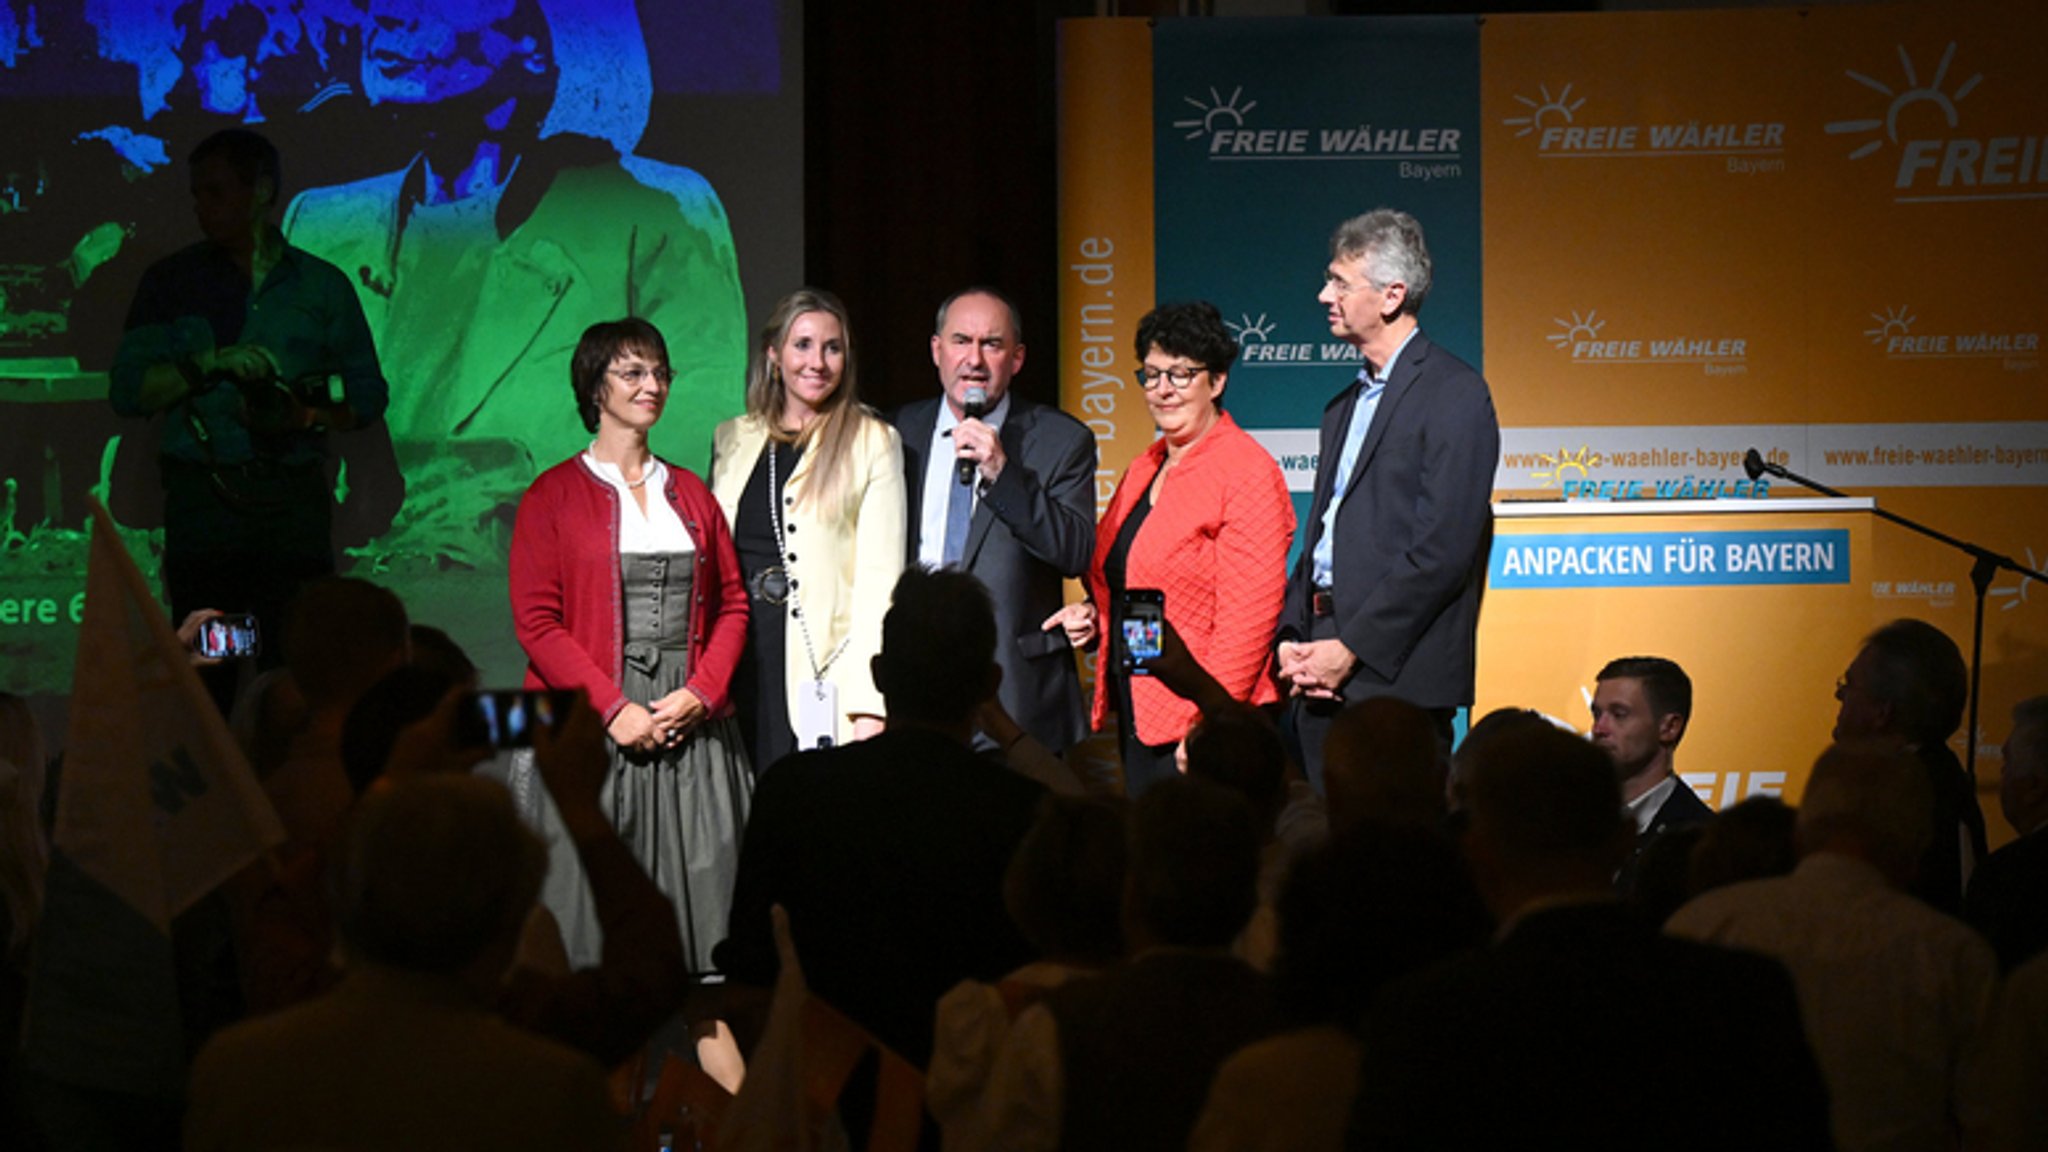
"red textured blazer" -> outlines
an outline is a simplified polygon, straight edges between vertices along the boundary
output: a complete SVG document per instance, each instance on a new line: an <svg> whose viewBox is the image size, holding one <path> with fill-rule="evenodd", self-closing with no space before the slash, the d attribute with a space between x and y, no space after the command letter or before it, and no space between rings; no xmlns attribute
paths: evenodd
<svg viewBox="0 0 2048 1152"><path fill-rule="evenodd" d="M516 635L530 662L525 684L530 688L583 689L607 724L624 707L622 574L618 547L619 497L615 489L588 469L580 454L542 473L520 501L510 552L510 591ZM745 642L748 600L727 522L708 488L695 474L664 460L668 478L662 493L686 527L695 545L689 631L691 670L686 686L703 700L713 717L730 714L729 685Z"/></svg>
<svg viewBox="0 0 2048 1152"><path fill-rule="evenodd" d="M1193 657L1236 698L1259 705L1279 699L1269 672L1287 578L1286 560L1297 522L1283 475L1273 457L1226 413L1185 454L1164 482L1161 494L1131 545L1126 564L1127 588L1157 588L1165 594L1165 615ZM1113 611L1103 566L1121 528L1165 461L1165 441L1157 440L1126 470L1097 529L1095 553L1087 581L1107 638ZM1148 676L1131 677L1135 731L1149 745L1178 743L1197 718L1197 708ZM1103 662L1096 680L1092 720L1100 731L1110 707L1109 675L1119 675ZM1114 648L1106 638L1102 653Z"/></svg>

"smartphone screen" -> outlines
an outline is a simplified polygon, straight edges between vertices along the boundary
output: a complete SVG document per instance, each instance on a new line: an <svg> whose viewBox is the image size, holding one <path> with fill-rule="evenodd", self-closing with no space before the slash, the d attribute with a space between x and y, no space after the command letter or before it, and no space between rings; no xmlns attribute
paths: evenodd
<svg viewBox="0 0 2048 1152"><path fill-rule="evenodd" d="M465 746L487 745L499 749L531 747L536 728L556 729L567 713L573 694L566 692L511 690L490 690L471 693L466 699L461 715L458 739Z"/></svg>
<svg viewBox="0 0 2048 1152"><path fill-rule="evenodd" d="M1164 592L1148 589L1130 589L1125 592L1120 604L1119 627L1121 665L1126 672L1136 675L1150 675L1149 662L1161 655L1164 614Z"/></svg>
<svg viewBox="0 0 2048 1152"><path fill-rule="evenodd" d="M257 618L250 614L214 616L201 624L197 638L197 650L201 656L212 659L238 658L256 655L261 650Z"/></svg>

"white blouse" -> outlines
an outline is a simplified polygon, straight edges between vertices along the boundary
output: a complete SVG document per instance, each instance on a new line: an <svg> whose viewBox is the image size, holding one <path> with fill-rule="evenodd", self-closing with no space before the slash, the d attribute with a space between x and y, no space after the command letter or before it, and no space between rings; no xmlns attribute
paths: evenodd
<svg viewBox="0 0 2048 1152"><path fill-rule="evenodd" d="M598 460L587 450L581 458L593 473L616 489L620 498L619 549L622 554L695 553L694 540L676 512L663 495L667 480L667 468L657 459L649 458L640 487L648 496L644 514L634 496L634 487L628 484L617 466Z"/></svg>

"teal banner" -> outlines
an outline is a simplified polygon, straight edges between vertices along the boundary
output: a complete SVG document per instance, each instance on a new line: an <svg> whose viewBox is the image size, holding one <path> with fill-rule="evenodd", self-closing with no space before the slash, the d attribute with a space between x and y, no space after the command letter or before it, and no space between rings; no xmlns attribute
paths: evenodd
<svg viewBox="0 0 2048 1152"><path fill-rule="evenodd" d="M1318 299L1333 229L1344 219L1382 206L1406 210L1423 223L1436 277L1420 318L1431 338L1481 369L1481 217L1478 22L1471 18L1164 21L1155 32L1154 128L1159 301L1205 298L1217 305L1243 346L1224 401L1230 412L1279 457L1305 514L1322 408L1359 370L1356 349L1330 335Z"/></svg>

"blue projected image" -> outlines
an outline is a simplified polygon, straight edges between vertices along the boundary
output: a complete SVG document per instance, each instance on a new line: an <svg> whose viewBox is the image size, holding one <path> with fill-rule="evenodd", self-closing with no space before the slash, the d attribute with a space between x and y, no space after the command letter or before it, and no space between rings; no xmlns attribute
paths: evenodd
<svg viewBox="0 0 2048 1152"><path fill-rule="evenodd" d="M85 495L97 492L115 513L146 573L155 573L161 505L155 434L166 418L116 419L105 400L106 376L137 284L150 264L198 240L183 159L201 138L243 124L271 138L283 156L277 220L288 242L338 266L356 289L391 388L382 425L329 437L339 569L394 586L416 613L453 631L491 675L511 679L521 664L504 602L504 562L517 500L535 474L588 444L567 385L575 342L590 323L637 314L665 333L677 380L653 449L688 468L704 469L712 427L742 407L747 321L742 266L772 293L801 274L800 221L761 200L763 188L801 187L801 154L743 145L801 136L801 92L785 93L789 3L765 0L84 0L63 4L0 0L0 96L10 115L8 146L0 157L0 419L29 433L0 443L0 537L29 543L0 556L0 592L68 600L83 582ZM7 689L52 690L69 677L69 630L44 637L0 634ZM731 211L712 179L752 193L745 210Z"/></svg>
<svg viewBox="0 0 2048 1152"><path fill-rule="evenodd" d="M0 97L10 109L9 144L0 160L0 370L12 375L24 359L74 361L87 370L105 367L119 333L126 295L144 266L190 239L180 162L191 146L213 130L242 122L269 134L285 155L287 191L343 183L397 168L467 120L485 125L494 111L466 105L516 88L524 98L523 123L502 110L490 130L533 138L580 137L609 143L617 156L676 160L672 129L666 147L642 147L649 126L678 98L775 94L782 86L780 5L772 0L460 0L86 0L71 5L0 0Z"/></svg>

